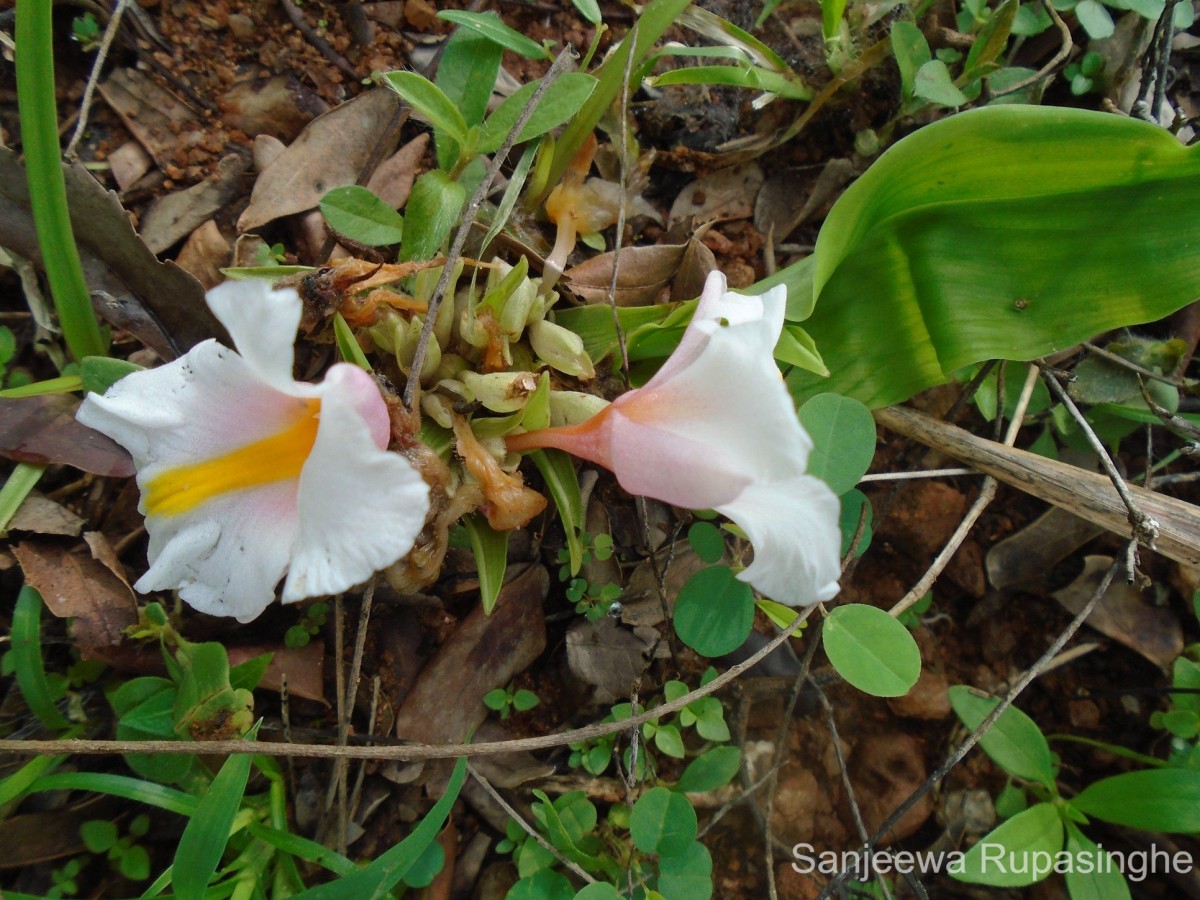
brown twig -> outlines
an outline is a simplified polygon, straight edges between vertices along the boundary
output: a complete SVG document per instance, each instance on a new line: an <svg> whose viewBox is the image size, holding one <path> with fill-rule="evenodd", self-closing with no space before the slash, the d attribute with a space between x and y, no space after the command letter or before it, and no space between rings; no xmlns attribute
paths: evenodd
<svg viewBox="0 0 1200 900"><path fill-rule="evenodd" d="M320 34L307 23L303 13L292 0L280 0L285 12L292 24L300 31L304 38L328 60L353 81L358 81L362 77L341 54L336 51Z"/></svg>
<svg viewBox="0 0 1200 900"><path fill-rule="evenodd" d="M0 740L0 753L43 755L63 754L100 755L163 753L170 755L252 753L283 757L308 758L346 758L405 761L467 757L553 748L625 731L678 711L700 698L716 692L756 665L794 634L809 617L815 607L806 607L788 627L746 660L733 666L710 682L676 699L619 722L597 723L576 729L537 737L470 744L411 744L403 746L375 747L296 743L271 743L241 740L190 742L167 740L140 741L75 739L55 740Z"/></svg>
<svg viewBox="0 0 1200 900"><path fill-rule="evenodd" d="M1070 30L1052 3L1047 0L1043 0L1043 6L1053 20L1063 39L1059 51L1049 62L1033 75L1003 89L991 93L992 98L1002 97L1022 90L1036 83L1054 72L1069 56L1074 46Z"/></svg>

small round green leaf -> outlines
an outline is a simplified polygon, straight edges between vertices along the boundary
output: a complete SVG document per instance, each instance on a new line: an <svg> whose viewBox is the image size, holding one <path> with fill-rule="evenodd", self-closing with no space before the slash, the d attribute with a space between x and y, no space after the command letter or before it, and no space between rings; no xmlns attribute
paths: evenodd
<svg viewBox="0 0 1200 900"><path fill-rule="evenodd" d="M1108 10L1098 0L1081 0L1075 7L1074 12L1079 23L1091 39L1102 39L1112 36L1115 30L1115 24Z"/></svg>
<svg viewBox="0 0 1200 900"><path fill-rule="evenodd" d="M904 696L916 682L920 673L920 652L913 637L905 627L883 610L862 604L850 604L835 608L824 623L822 644L832 665L851 685L871 695L883 697Z"/></svg>
<svg viewBox="0 0 1200 900"><path fill-rule="evenodd" d="M865 508L865 519L862 532L857 545L855 555L860 557L870 545L873 535L873 508L863 491L853 488L841 496L840 523L842 541L840 553L843 557L848 553L858 531L859 523Z"/></svg>
<svg viewBox="0 0 1200 900"><path fill-rule="evenodd" d="M731 570L725 566L711 566L694 574L682 587L677 598L673 618L674 627L681 640L695 651L706 657L718 657L733 651L744 642L752 627L754 608L753 594L749 586L735 578Z"/></svg>
<svg viewBox="0 0 1200 900"><path fill-rule="evenodd" d="M814 396L799 409L799 419L813 440L814 448L809 458L808 473L824 480L836 494L840 495L854 487L866 472L874 456L876 444L876 430L874 420L868 408L858 401L838 394L825 393Z"/></svg>
<svg viewBox="0 0 1200 900"><path fill-rule="evenodd" d="M575 893L570 882L564 875L549 869L544 869L529 877L523 878L514 885L505 896L505 900L573 900Z"/></svg>
<svg viewBox="0 0 1200 900"><path fill-rule="evenodd" d="M711 564L718 562L724 554L725 548L724 539L719 529L709 521L699 521L692 524L688 532L688 541L694 551L703 562Z"/></svg>
<svg viewBox="0 0 1200 900"><path fill-rule="evenodd" d="M712 895L712 859L706 847L698 842L694 842L681 853L673 856L664 856L660 861L660 874L658 890L664 900L708 900Z"/></svg>
<svg viewBox="0 0 1200 900"><path fill-rule="evenodd" d="M620 893L613 885L606 882L595 882L586 886L575 895L575 900L621 900L622 896Z"/></svg>
<svg viewBox="0 0 1200 900"><path fill-rule="evenodd" d="M630 819L630 833L635 845L644 852L658 854L665 857L676 856L686 852L695 839L697 831L697 819L695 811L685 796L663 787L655 787L646 792L634 805Z"/></svg>
<svg viewBox="0 0 1200 900"><path fill-rule="evenodd" d="M712 749L693 760L687 767L674 787L677 791L688 792L701 792L716 789L729 783L737 773L741 763L741 749L734 746L720 746Z"/></svg>
<svg viewBox="0 0 1200 900"><path fill-rule="evenodd" d="M399 243L402 239L404 221L401 215L365 187L354 185L347 185L329 190L320 200L320 209L330 227L339 234L368 246L381 246Z"/></svg>

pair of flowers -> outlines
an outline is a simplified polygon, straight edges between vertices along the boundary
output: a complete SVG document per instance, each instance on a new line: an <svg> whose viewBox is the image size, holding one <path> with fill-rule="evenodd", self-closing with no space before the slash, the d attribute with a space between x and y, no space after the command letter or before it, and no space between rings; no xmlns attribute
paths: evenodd
<svg viewBox="0 0 1200 900"><path fill-rule="evenodd" d="M293 380L293 344L302 308L294 291L272 291L260 282L229 282L208 293L208 303L230 334L241 355L210 339L169 365L127 376L102 396L88 395L77 418L127 447L136 462L149 539L150 568L134 586L141 592L177 588L185 601L203 612L251 621L271 602L282 577L284 603L345 590L406 555L423 527L430 502L428 486L405 457L387 450L392 430L386 405L371 375L351 364L333 365L320 385ZM812 443L801 427L771 354L783 324L785 292L780 286L758 297L726 293L724 276L713 272L678 349L646 386L626 392L586 423L510 436L510 450L557 447L610 469L624 489L683 507L715 509L738 524L754 546L754 562L738 576L777 601L799 606L829 599L838 591L838 500L823 482L804 473Z"/></svg>

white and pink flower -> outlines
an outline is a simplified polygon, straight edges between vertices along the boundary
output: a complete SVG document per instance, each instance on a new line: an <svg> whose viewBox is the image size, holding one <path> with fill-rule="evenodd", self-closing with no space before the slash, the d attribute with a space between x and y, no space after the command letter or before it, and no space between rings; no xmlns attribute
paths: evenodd
<svg viewBox="0 0 1200 900"><path fill-rule="evenodd" d="M798 421L792 401L772 356L783 325L787 291L781 285L758 297L726 292L725 277L716 271L709 276L695 313L677 349L644 387L628 391L584 424L551 428L509 437L508 449L518 452L544 447L561 449L610 469L625 490L686 508L715 510L738 524L754 546L754 562L737 576L770 598L793 606L829 600L838 592L840 537L838 499L824 482L805 472L813 443Z"/></svg>
<svg viewBox="0 0 1200 900"><path fill-rule="evenodd" d="M352 364L335 364L319 385L293 380L293 346L301 314L301 302L293 290L274 291L260 281L233 281L208 292L208 304L230 334L239 353L208 339L171 364L124 377L103 396L88 395L78 413L78 420L122 444L134 458L149 539L149 570L135 583L138 592L178 589L183 600L202 612L251 621L271 603L282 577L284 603L344 591L407 554L423 525L429 505L428 486L406 458L387 451L391 428L385 402L371 375Z"/></svg>

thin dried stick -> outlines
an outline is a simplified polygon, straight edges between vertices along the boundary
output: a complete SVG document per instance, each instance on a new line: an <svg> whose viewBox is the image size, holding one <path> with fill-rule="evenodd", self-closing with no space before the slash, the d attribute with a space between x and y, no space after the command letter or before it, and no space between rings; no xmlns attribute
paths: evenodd
<svg viewBox="0 0 1200 900"><path fill-rule="evenodd" d="M74 159L76 155L76 148L86 129L94 93L103 67L119 29L122 16L130 0L117 0L97 51L97 56L88 78L80 104L78 118L73 134L63 155L68 159Z"/></svg>
<svg viewBox="0 0 1200 900"><path fill-rule="evenodd" d="M864 475L858 483L908 480L981 474L970 468L941 468L943 469L920 470L904 472L878 473Z"/></svg>
<svg viewBox="0 0 1200 900"><path fill-rule="evenodd" d="M1115 562L1106 573L1097 589L1081 610L1036 662L1024 673L980 724L917 790L893 811L865 845L865 850L873 849L894 827L906 813L952 770L971 750L1032 681L1036 679L1059 654L1063 647L1080 628L1109 588L1119 567L1119 562ZM851 873L843 869L822 890L817 900L828 900L845 882Z"/></svg>
<svg viewBox="0 0 1200 900"><path fill-rule="evenodd" d="M1048 366L1042 366L1043 377L1050 389L1067 409L1080 428L1099 457L1101 464L1126 508L1135 540L1153 549L1160 529L1159 523L1141 510L1135 502L1124 480L1116 468L1107 450L1068 393L1059 382L1054 372Z"/></svg>
<svg viewBox="0 0 1200 900"><path fill-rule="evenodd" d="M503 797L476 768L468 764L468 771L484 790L503 810L514 821L532 838L542 847L554 856L561 864L570 869L587 883L593 883L597 880L567 857L559 850L551 844L534 828Z"/></svg>
<svg viewBox="0 0 1200 900"><path fill-rule="evenodd" d="M618 155L619 171L619 198L613 256L613 269L607 297L610 307L621 356L621 368L624 379L628 385L630 364L624 332L619 318L616 295L620 265L620 252L622 247L627 197L627 130L629 85L634 52L627 55L622 87L619 135L620 147ZM635 21L627 38L631 46L636 46L638 25Z"/></svg>
<svg viewBox="0 0 1200 900"><path fill-rule="evenodd" d="M919 601L928 591L947 565L979 518L995 496L998 484L995 478L988 476L983 479L979 496L927 571L912 589L888 611L892 616L897 617ZM1031 365L1003 444L1011 447L1015 442L1037 379L1037 369Z"/></svg>
<svg viewBox="0 0 1200 900"><path fill-rule="evenodd" d="M104 755L135 753L164 753L172 755L252 753L278 757L391 760L402 761L457 758L553 748L625 731L678 711L696 700L720 690L756 665L793 635L816 609L810 606L804 609L788 627L746 660L733 666L710 682L676 699L619 722L597 723L576 729L538 737L470 744L383 746L347 746L299 743L272 743L242 740L187 742L167 740L139 741L74 739L58 740L0 740L0 753Z"/></svg>
<svg viewBox="0 0 1200 900"><path fill-rule="evenodd" d="M1035 74L999 91L992 92L992 98L1001 97L1024 89L1048 76L1061 64L1067 60L1074 46L1070 29L1049 0L1043 0L1043 5L1062 35L1063 41L1057 54Z"/></svg>
<svg viewBox="0 0 1200 900"><path fill-rule="evenodd" d="M429 304L410 368L411 374L406 384L403 397L406 408L413 411L420 382L420 377L440 305L448 287L453 270L460 258L475 217L518 136L529 120L545 92L575 57L574 49L568 44L560 53L533 93L502 144L495 153L485 175L464 210L459 227L456 233Z"/></svg>
<svg viewBox="0 0 1200 900"><path fill-rule="evenodd" d="M327 60L333 64L353 81L358 81L361 77L357 71L351 66L344 56L339 53L318 33L305 20L304 14L292 0L280 0L285 12L289 19L307 41L321 53Z"/></svg>

